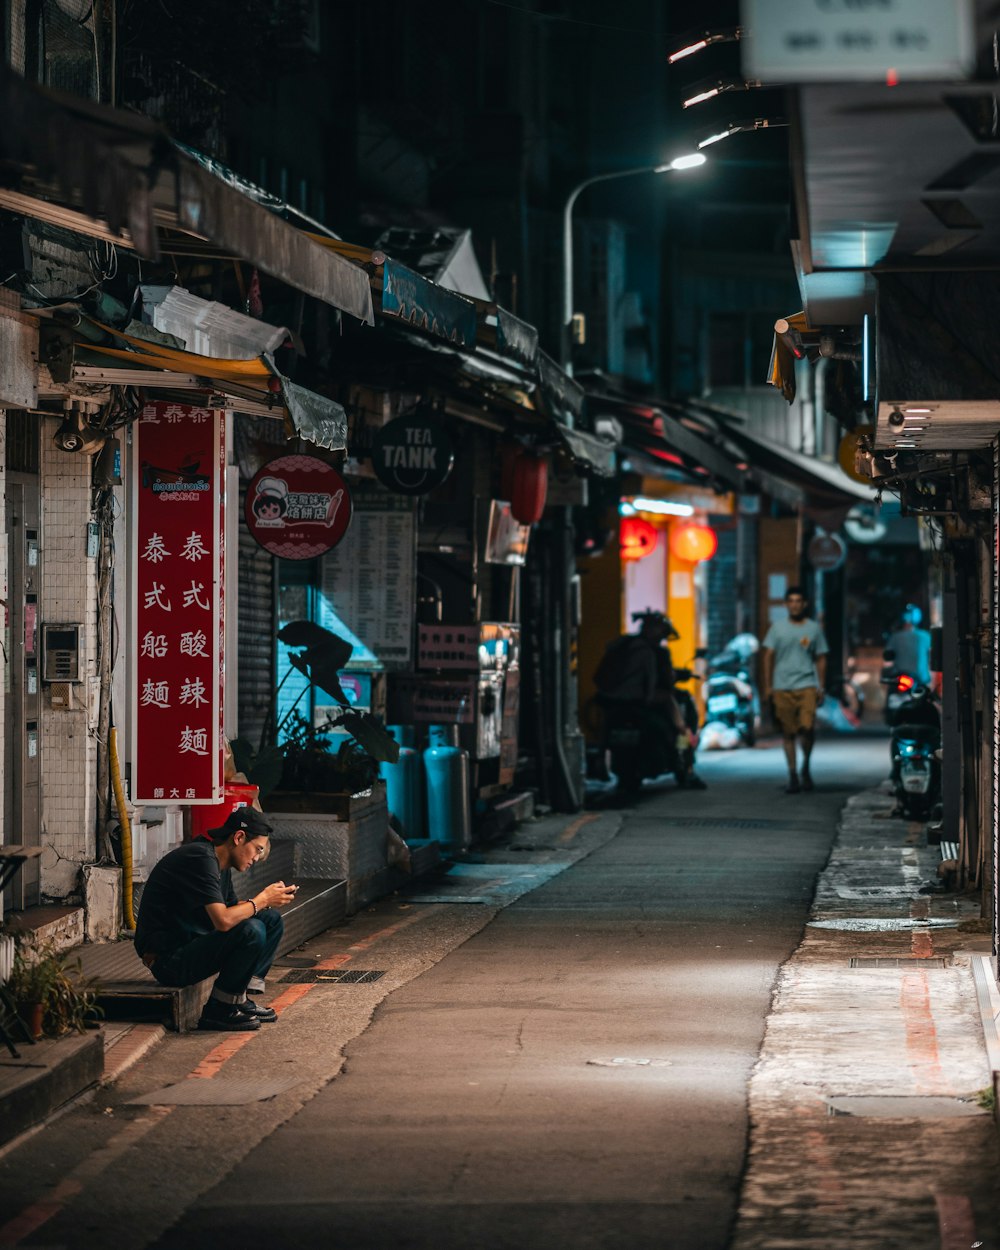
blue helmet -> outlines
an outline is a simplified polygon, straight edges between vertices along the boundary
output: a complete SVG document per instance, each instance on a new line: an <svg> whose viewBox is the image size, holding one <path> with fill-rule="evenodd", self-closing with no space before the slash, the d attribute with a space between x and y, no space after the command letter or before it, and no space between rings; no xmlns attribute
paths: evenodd
<svg viewBox="0 0 1000 1250"><path fill-rule="evenodd" d="M902 621L905 623L910 623L915 626L919 626L922 620L922 611L916 604L908 603L904 608L902 614Z"/></svg>

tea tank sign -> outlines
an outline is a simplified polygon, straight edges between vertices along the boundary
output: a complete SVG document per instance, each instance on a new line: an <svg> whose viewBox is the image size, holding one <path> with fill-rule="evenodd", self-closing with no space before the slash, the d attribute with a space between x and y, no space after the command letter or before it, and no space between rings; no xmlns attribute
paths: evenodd
<svg viewBox="0 0 1000 1250"><path fill-rule="evenodd" d="M421 495L429 492L442 484L450 474L454 461L454 452L451 439L444 425L433 417L416 414L394 419L381 428L375 435L372 451L373 469L380 482L392 491L409 495Z"/></svg>
<svg viewBox="0 0 1000 1250"><path fill-rule="evenodd" d="M352 503L347 484L337 471L324 461L308 455L288 455L270 461L255 475L247 490L245 502L245 520L257 543L276 556L292 560L312 559L334 548L346 534L352 515Z"/></svg>

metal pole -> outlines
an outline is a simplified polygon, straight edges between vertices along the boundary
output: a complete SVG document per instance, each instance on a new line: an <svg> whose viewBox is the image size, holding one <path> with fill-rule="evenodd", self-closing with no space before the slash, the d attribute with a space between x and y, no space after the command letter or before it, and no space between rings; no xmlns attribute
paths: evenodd
<svg viewBox="0 0 1000 1250"><path fill-rule="evenodd" d="M669 165L640 167L593 176L578 183L569 194L563 207L562 252L563 299L562 314L561 362L566 372L572 376L572 330L573 306L573 247L572 214L579 195L586 189L596 183L636 175L669 172L673 167Z"/></svg>

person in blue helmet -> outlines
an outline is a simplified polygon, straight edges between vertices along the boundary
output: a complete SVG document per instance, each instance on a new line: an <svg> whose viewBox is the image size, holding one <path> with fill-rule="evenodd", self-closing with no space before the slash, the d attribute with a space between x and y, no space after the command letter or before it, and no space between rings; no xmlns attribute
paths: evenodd
<svg viewBox="0 0 1000 1250"><path fill-rule="evenodd" d="M887 646L894 654L892 663L897 672L907 674L923 685L931 685L930 659L931 655L931 633L921 627L922 613L918 606L909 602L901 613L901 626L888 637Z"/></svg>

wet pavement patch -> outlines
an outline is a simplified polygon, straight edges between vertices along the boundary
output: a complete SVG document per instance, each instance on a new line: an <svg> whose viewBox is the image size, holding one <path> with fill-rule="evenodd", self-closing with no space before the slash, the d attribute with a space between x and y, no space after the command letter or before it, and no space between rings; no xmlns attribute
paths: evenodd
<svg viewBox="0 0 1000 1250"><path fill-rule="evenodd" d="M189 1078L175 1084L130 1099L129 1103L135 1105L220 1106L233 1105L243 1105L270 1099L300 1083L298 1078L244 1079L229 1079L217 1077L211 1079Z"/></svg>
<svg viewBox="0 0 1000 1250"><path fill-rule="evenodd" d="M830 1115L842 1115L873 1118L958 1118L984 1115L988 1112L978 1101L938 1096L907 1096L856 1096L828 1097L824 1099Z"/></svg>
<svg viewBox="0 0 1000 1250"><path fill-rule="evenodd" d="M782 819L754 819L692 816L690 817L657 817L657 823L672 827L726 829L743 829L758 830L798 828L802 822Z"/></svg>

